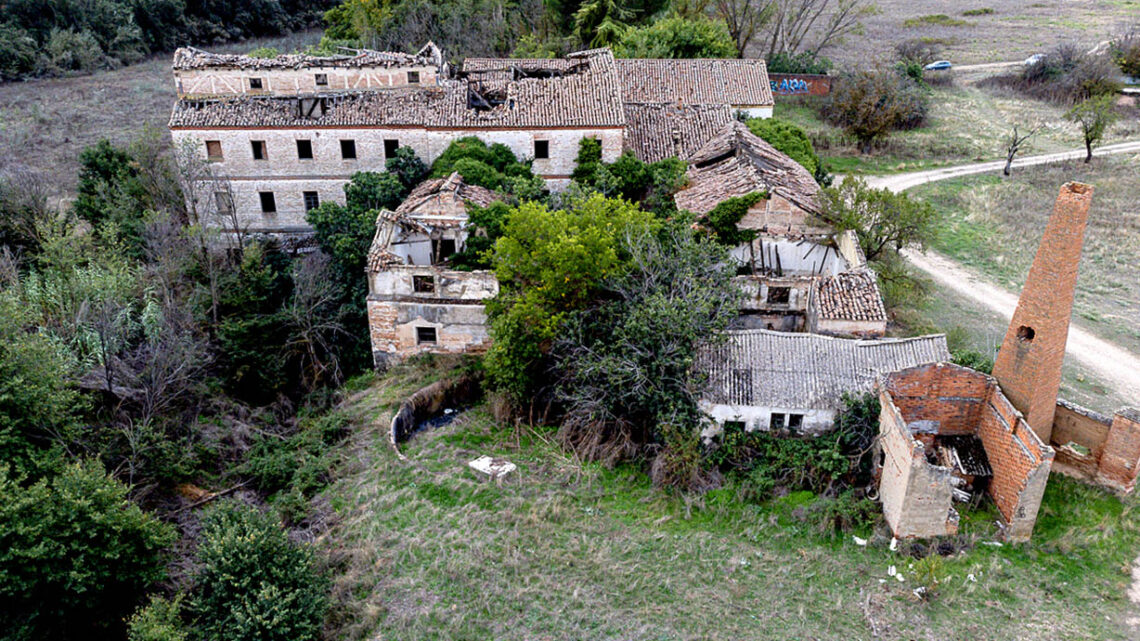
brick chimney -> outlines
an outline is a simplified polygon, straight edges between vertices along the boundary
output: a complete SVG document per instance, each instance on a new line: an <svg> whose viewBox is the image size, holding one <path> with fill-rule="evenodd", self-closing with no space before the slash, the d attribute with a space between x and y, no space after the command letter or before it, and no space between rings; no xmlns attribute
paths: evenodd
<svg viewBox="0 0 1140 641"><path fill-rule="evenodd" d="M993 372L1007 398L1023 413L1029 425L1046 444L1050 442L1078 270L1088 213L1093 193L1093 186L1071 182L1062 186L1019 300L1018 305L996 360Z"/></svg>

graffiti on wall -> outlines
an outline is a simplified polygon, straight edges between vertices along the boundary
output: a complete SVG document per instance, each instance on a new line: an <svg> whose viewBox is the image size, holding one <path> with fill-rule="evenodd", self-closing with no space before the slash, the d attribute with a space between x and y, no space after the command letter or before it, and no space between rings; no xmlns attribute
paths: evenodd
<svg viewBox="0 0 1140 641"><path fill-rule="evenodd" d="M771 90L774 94L785 95L793 95L810 93L810 88L808 83L804 80L800 78L782 78L781 80L770 80Z"/></svg>

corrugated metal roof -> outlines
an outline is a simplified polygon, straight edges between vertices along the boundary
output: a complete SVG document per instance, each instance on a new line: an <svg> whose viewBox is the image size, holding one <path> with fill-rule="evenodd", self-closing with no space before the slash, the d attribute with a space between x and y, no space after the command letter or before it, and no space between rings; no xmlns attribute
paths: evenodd
<svg viewBox="0 0 1140 641"><path fill-rule="evenodd" d="M857 340L802 333L785 333L766 330L729 331L727 341L703 350L698 358L698 369L708 375L709 386L703 398L710 403L804 409L841 409L843 393L859 393L872 391L877 375L929 363L948 361L950 357L944 334L903 339Z"/></svg>

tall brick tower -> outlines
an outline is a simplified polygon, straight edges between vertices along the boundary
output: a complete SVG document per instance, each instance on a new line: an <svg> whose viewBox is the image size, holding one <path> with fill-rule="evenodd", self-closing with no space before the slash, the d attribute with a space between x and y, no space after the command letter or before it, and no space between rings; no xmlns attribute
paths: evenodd
<svg viewBox="0 0 1140 641"><path fill-rule="evenodd" d="M1050 441L1073 302L1079 262L1093 189L1091 185L1071 182L1062 186L1006 335L992 371L1007 398L1023 413L1027 422L1046 444Z"/></svg>

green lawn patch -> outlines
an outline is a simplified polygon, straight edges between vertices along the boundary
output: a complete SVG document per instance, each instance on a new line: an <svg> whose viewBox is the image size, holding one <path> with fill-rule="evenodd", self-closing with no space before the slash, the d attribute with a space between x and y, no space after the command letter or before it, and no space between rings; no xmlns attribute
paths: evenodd
<svg viewBox="0 0 1140 641"><path fill-rule="evenodd" d="M913 18L909 18L903 21L903 27L914 28L928 26L942 26L953 27L970 25L968 21L963 20L944 14L933 14Z"/></svg>

